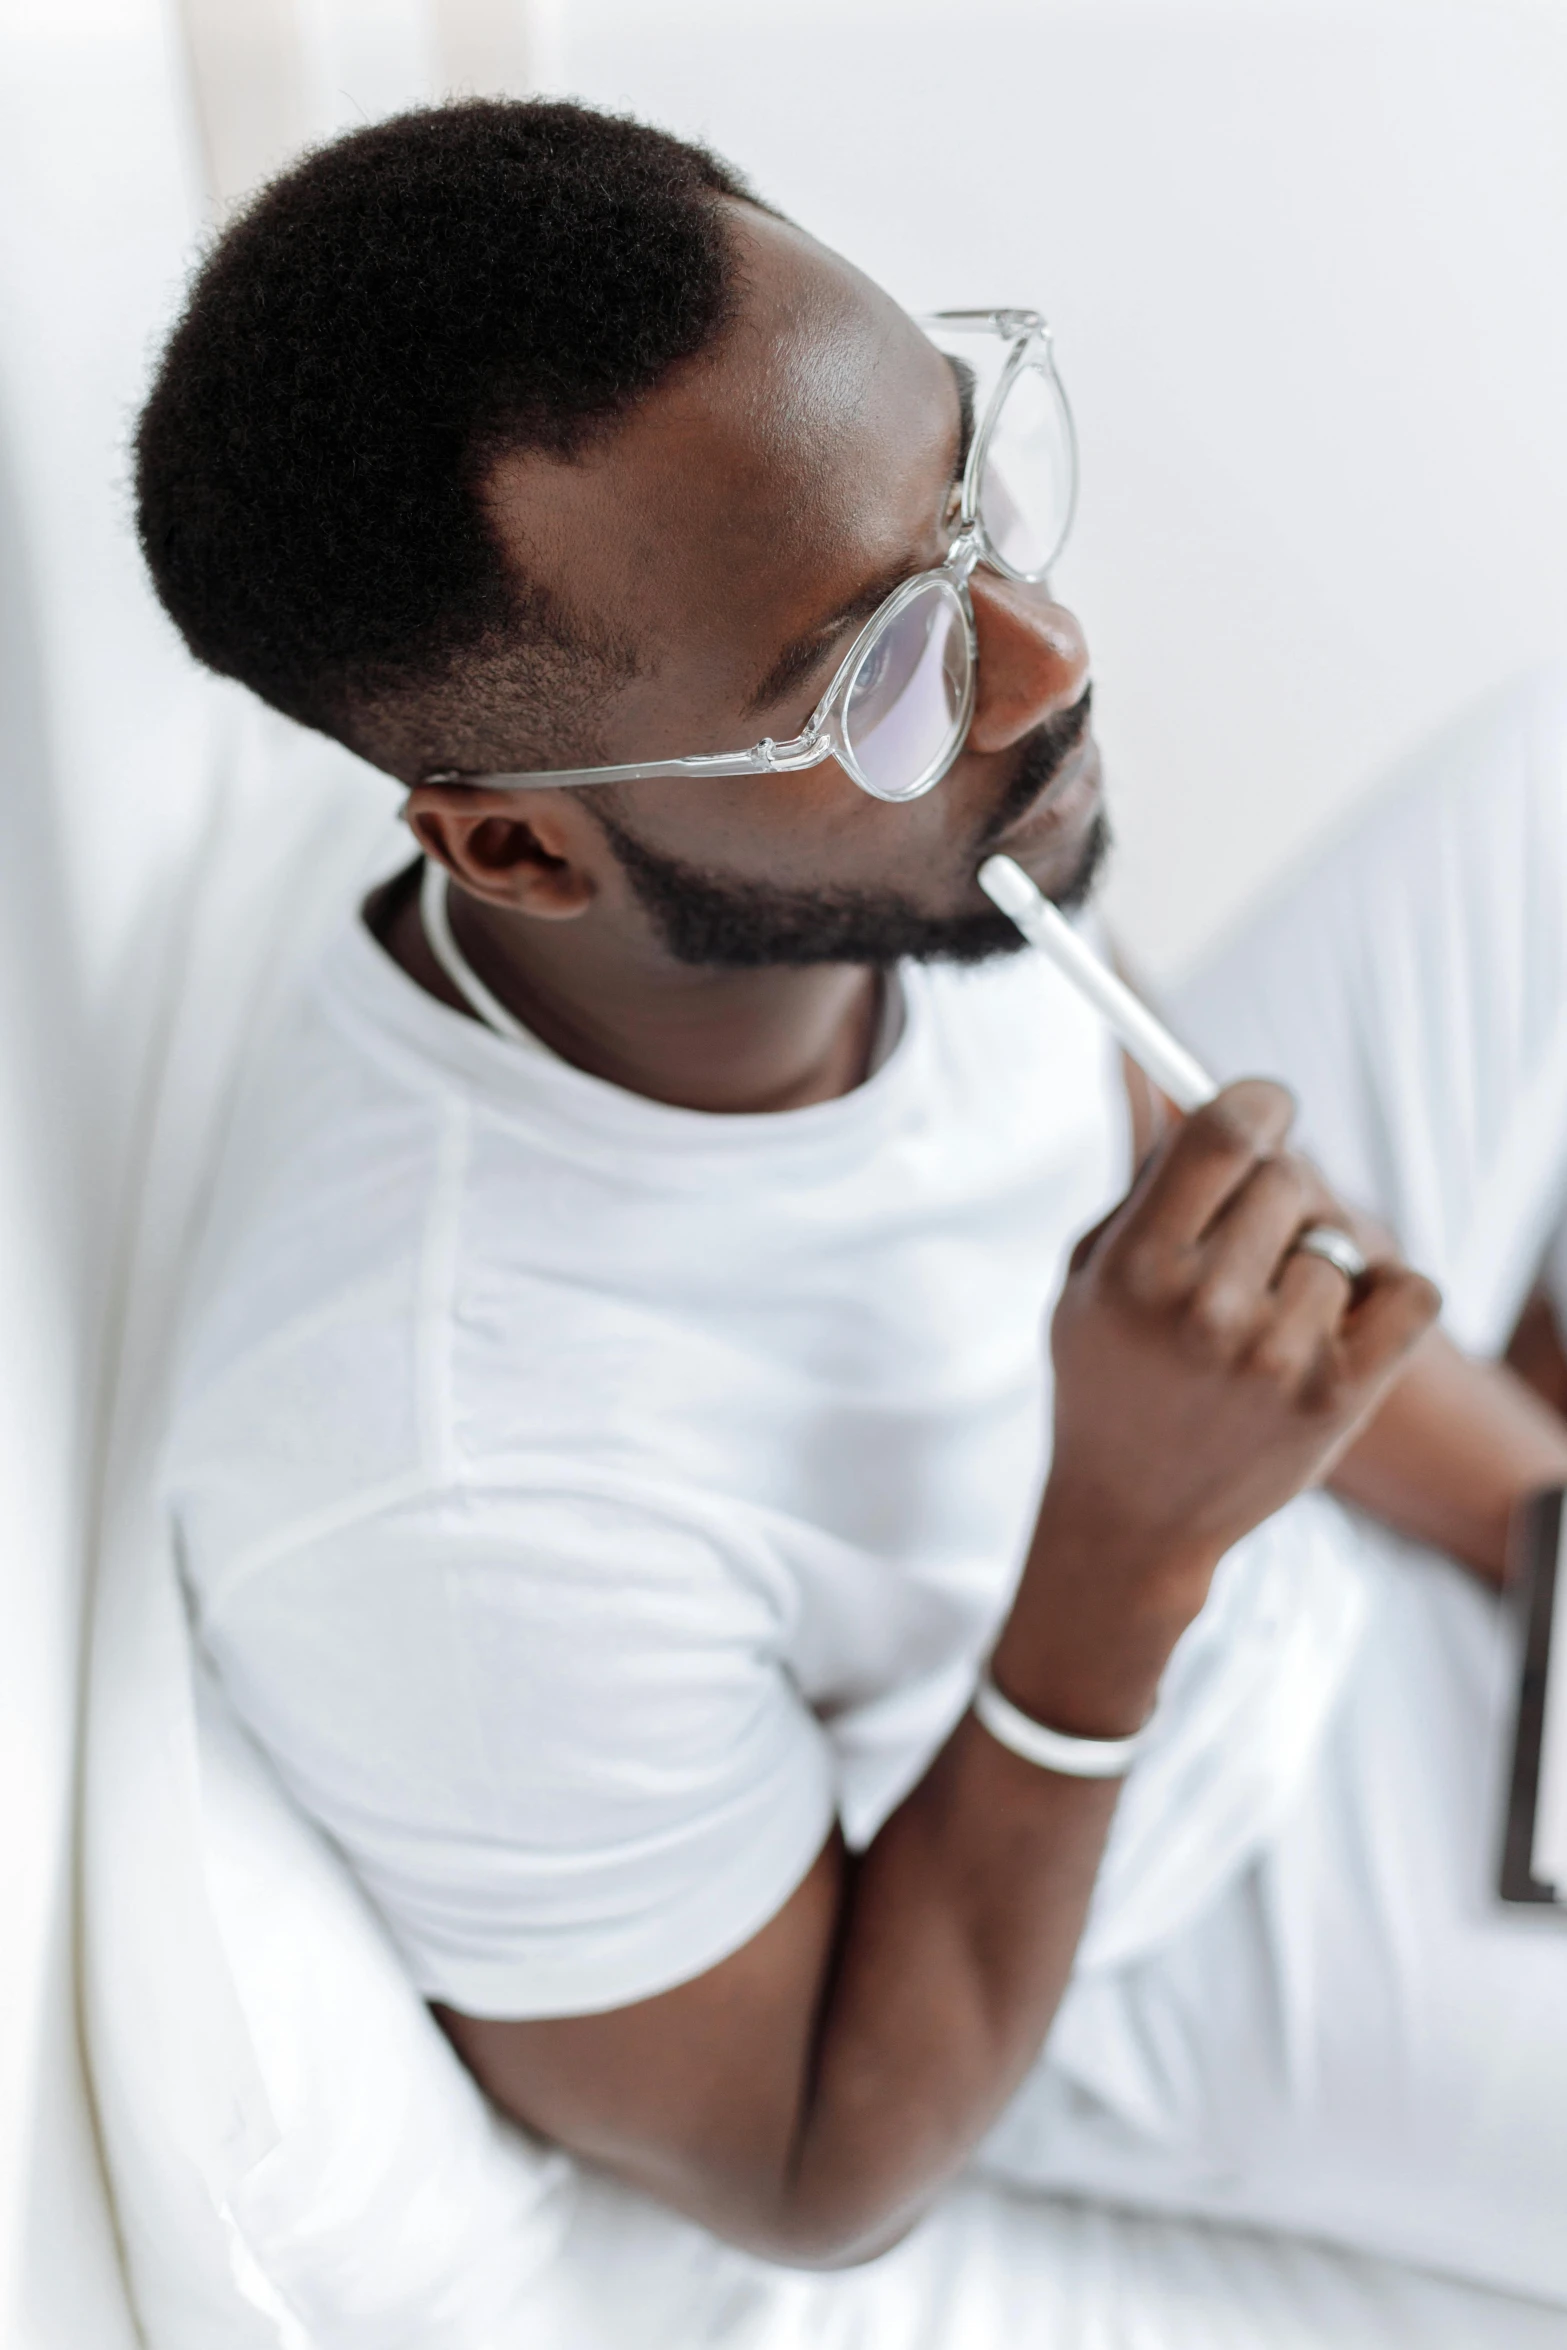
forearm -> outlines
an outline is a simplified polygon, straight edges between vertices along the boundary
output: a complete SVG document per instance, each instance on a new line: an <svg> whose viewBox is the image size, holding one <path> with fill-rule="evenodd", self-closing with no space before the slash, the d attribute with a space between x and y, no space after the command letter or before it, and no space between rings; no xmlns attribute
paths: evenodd
<svg viewBox="0 0 1567 2350"><path fill-rule="evenodd" d="M520 2121L749 2251L792 2266L833 2267L871 2257L898 2238L963 2162L1039 2051L1070 1969L1116 1796L1116 1783L1057 1778L1008 1754L970 1717L960 1724L921 1781L857 1860L833 1837L781 1912L752 1941L702 1977L620 2011L550 2020L493 2022L438 2008L437 2018L490 2097Z"/></svg>
<svg viewBox="0 0 1567 2350"><path fill-rule="evenodd" d="M782 1909L751 1941L703 1975L630 2007L571 2018L499 2021L436 2008L438 2019L486 2091L518 2120L746 2249L792 2266L838 2266L869 2257L897 2239L963 2162L1037 2055L1071 1968L1118 1786L1055 1775L1017 1759L966 1716L862 1856L850 1856L835 1834ZM1027 1688L1001 1682L1019 1704Z"/></svg>
<svg viewBox="0 0 1567 2350"><path fill-rule="evenodd" d="M1069 1779L1040 1770L1000 1748L970 1716L855 1869L806 2100L776 2204L774 2257L831 2266L871 2256L898 2237L965 2160L1036 2059L1068 1979L1120 1783Z"/></svg>
<svg viewBox="0 0 1567 2350"><path fill-rule="evenodd" d="M844 1873L834 1958L828 1963L785 2165L764 2175L751 2211L703 2215L772 2256L813 2265L867 2258L896 2239L967 2158L1038 2056L1070 1975L1121 1782L1047 1772L1011 1753L969 1714L863 1856ZM991 1670L1002 1693L1031 1718L1082 1739L1121 1738L1147 1721L1173 1646L1202 1604L1219 1549L1169 1543L1132 1570L1098 1517L1056 1498L1073 1481L1057 1473L1043 1505L1013 1604L993 1651Z"/></svg>
<svg viewBox="0 0 1567 2350"><path fill-rule="evenodd" d="M786 2165L767 2189L770 2206L760 2249L797 2262L834 2264L870 2256L896 2239L966 2159L1037 2058L1070 1975L1121 1782L1047 1772L1013 1754L968 1715L850 1873L840 1895L839 1928ZM1154 1570L1126 1579L1107 1535L1085 1538L1073 1512L1046 1498L1012 1608L993 1651L992 1670L1000 1690L1029 1717L1083 1739L1116 1738L1137 1730L1150 1715L1170 1652L1204 1599L1217 1552L1169 1547Z"/></svg>
<svg viewBox="0 0 1567 2350"><path fill-rule="evenodd" d="M1330 1487L1401 1530L1444 1551L1495 1584L1503 1579L1509 1513L1525 1494L1567 1479L1567 1423L1508 1366L1466 1358L1443 1333L1432 1331L1370 1425L1334 1468Z"/></svg>

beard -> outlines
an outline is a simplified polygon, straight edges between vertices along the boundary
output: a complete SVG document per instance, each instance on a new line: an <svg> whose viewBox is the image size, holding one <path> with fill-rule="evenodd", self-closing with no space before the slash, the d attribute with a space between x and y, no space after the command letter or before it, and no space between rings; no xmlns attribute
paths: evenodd
<svg viewBox="0 0 1567 2350"><path fill-rule="evenodd" d="M888 969L902 960L970 965L1019 951L1026 942L1010 919L996 909L935 916L894 892L839 890L796 891L732 880L653 850L592 792L581 798L605 834L637 900L672 958L689 966L731 970L847 963ZM972 846L975 866L1044 790L1083 740L1089 722L1090 696L1087 691L1071 709L1046 722L1026 741L1016 775ZM1101 875L1113 840L1107 818L1096 815L1072 875L1049 894L1060 909L1071 913L1088 901Z"/></svg>

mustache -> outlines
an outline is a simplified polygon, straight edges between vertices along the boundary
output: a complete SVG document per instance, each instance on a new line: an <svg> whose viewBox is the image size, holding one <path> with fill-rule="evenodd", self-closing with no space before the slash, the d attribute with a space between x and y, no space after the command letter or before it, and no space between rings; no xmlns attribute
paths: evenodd
<svg viewBox="0 0 1567 2350"><path fill-rule="evenodd" d="M1024 741L1016 770L982 834L977 847L984 851L1032 806L1083 743L1091 722L1093 690L1090 683L1075 704L1049 718Z"/></svg>

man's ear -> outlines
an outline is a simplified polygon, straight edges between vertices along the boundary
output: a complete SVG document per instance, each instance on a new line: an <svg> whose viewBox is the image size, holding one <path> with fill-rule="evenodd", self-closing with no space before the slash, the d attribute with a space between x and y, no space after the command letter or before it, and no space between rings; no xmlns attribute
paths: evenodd
<svg viewBox="0 0 1567 2350"><path fill-rule="evenodd" d="M523 816L516 795L472 786L419 783L411 788L401 814L426 854L444 867L466 893L506 910L548 920L572 920L584 912L599 893L600 873L608 849L575 805L554 791L533 795Z"/></svg>

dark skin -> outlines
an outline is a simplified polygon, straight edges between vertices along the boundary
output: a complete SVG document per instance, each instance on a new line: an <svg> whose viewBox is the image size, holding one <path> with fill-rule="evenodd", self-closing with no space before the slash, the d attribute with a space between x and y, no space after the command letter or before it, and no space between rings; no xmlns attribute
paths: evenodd
<svg viewBox="0 0 1567 2350"><path fill-rule="evenodd" d="M1383 1246L1362 1289L1291 1245L1308 1222L1352 1220L1286 1141L1292 1105L1280 1087L1248 1080L1155 1139L1155 1103L1129 1079L1140 1172L1126 1201L1078 1248L1050 1336L1057 1382L1054 1457L1021 1584L994 1656L997 1682L1026 1712L1069 1733L1111 1737L1137 1727L1225 1549L1306 1485L1326 1479L1498 1578L1508 1510L1519 1494L1567 1474L1567 1430L1510 1372L1467 1363L1432 1332L1436 1292ZM440 2016L458 2051L500 2106L728 2237L788 2263L862 2260L896 2240L964 2160L1036 2057L1069 1974L1117 1792L1023 1764L967 1717L862 1856L831 1840L780 1913L745 1947L694 1981L614 2013L544 2021ZM521 455L496 464L487 492L501 541L583 621L636 656L560 763L612 762L734 748L800 727L857 623L896 579L940 560L949 531L959 409L947 366L878 288L794 230L734 206L748 284L737 325L575 463ZM788 1109L842 1095L865 1074L877 985L865 968L693 970L670 957L581 798L426 784L409 771L408 823L453 878L453 928L480 976L550 1047L583 1069L647 1096L716 1113ZM979 698L965 751L939 789L907 807L875 803L830 762L795 779L633 785L615 804L651 847L735 880L888 890L937 915L978 909L974 854L1034 730L1083 694L1088 660L1080 628L1049 596L978 573L972 584L980 648ZM1074 873L1098 805L1091 746L1002 843L1050 891ZM462 1010L424 942L413 892L394 887L370 913L384 943L421 986ZM500 714L488 765L536 765L521 712L513 740Z"/></svg>

